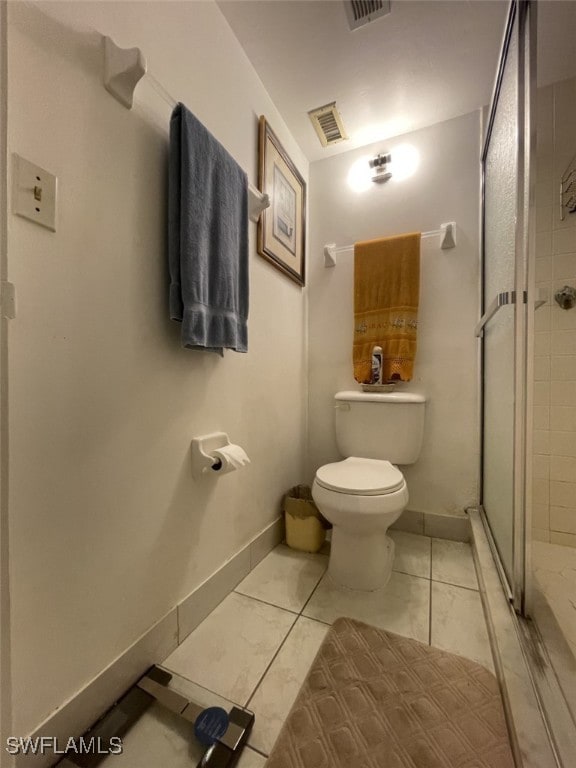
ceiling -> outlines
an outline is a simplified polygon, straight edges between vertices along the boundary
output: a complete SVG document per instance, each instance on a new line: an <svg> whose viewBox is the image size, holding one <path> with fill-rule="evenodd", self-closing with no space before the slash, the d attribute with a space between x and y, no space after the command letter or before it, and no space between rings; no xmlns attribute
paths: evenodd
<svg viewBox="0 0 576 768"><path fill-rule="evenodd" d="M467 113L490 102L508 7L504 0L393 0L390 14L352 32L349 28L343 0L218 0L219 6L298 143L309 159L313 161L382 139L417 129ZM333 101L337 102L349 139L327 148L322 148L307 114L309 110Z"/></svg>
<svg viewBox="0 0 576 768"><path fill-rule="evenodd" d="M508 9L508 0L392 0L390 14L352 32L348 26L343 0L217 0L220 8L304 153L312 161L465 114L490 102ZM543 85L576 75L576 0L542 0L538 4L538 83ZM336 100L350 139L323 149L306 114L309 110Z"/></svg>

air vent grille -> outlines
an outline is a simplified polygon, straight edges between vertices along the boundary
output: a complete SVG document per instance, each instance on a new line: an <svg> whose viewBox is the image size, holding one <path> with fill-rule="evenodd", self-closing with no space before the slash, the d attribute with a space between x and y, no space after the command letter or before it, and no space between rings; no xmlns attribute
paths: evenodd
<svg viewBox="0 0 576 768"><path fill-rule="evenodd" d="M322 146L328 146L348 138L343 126L342 119L336 107L336 102L331 103L315 109L308 112L309 116L319 138Z"/></svg>
<svg viewBox="0 0 576 768"><path fill-rule="evenodd" d="M391 5L389 0L344 0L344 2L349 24L351 30L354 30L390 13Z"/></svg>

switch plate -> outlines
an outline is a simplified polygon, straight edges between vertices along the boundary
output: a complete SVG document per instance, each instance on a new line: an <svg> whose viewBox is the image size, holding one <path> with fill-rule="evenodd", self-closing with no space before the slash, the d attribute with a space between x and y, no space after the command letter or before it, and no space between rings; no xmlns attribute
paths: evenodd
<svg viewBox="0 0 576 768"><path fill-rule="evenodd" d="M14 159L13 189L14 195L14 213L47 228L52 231L56 232L56 211L57 177L44 169L15 154Z"/></svg>

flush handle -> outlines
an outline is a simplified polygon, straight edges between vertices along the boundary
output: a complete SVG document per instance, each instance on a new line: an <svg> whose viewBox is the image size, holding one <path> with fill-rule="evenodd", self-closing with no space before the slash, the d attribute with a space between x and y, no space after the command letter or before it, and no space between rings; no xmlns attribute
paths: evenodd
<svg viewBox="0 0 576 768"><path fill-rule="evenodd" d="M333 406L335 407L333 408L344 411L348 411L352 408L351 407L349 403L339 403Z"/></svg>

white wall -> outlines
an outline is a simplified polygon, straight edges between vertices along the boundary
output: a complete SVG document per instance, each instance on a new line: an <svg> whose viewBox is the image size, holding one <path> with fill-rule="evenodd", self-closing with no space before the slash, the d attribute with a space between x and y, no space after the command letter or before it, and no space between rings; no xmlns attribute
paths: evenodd
<svg viewBox="0 0 576 768"><path fill-rule="evenodd" d="M478 277L479 145L480 113L474 113L387 141L311 164L310 219L313 223L309 272L310 329L309 340L309 395L310 451L309 480L319 465L339 458L334 438L332 396L338 389L357 388L352 371L353 256L342 256L335 268L324 269L322 248L325 243L345 245L361 240L410 231L437 230L442 222L454 220L458 223L458 248L440 251L436 240L423 240L421 263L421 288L418 343L414 380L404 388L428 395L424 444L418 464L403 468L410 492L409 510L455 513L477 500L477 344L473 330L478 317ZM393 150L399 145L412 144L421 155L417 173L401 182L393 179L385 185L374 184L362 194L352 192L346 183L349 169L360 157Z"/></svg>
<svg viewBox="0 0 576 768"><path fill-rule="evenodd" d="M255 253L256 225L251 225L249 353L217 355L183 350L179 343L179 326L168 320L165 228L167 132L170 109L145 80L137 88L135 109L127 111L102 88L101 42L94 29L111 35L120 46L141 46L152 72L174 96L186 103L256 181L258 115L265 114L305 177L309 168L215 3L42 3L42 11L16 2L9 7L9 149L57 174L59 181L59 221L55 235L13 215L9 217L9 278L17 287L18 315L10 324L10 487L14 733L26 733L86 683L278 515L282 491L302 479L305 418L305 293ZM192 481L189 444L194 435L222 429L246 449L253 462L247 470L204 483Z"/></svg>
<svg viewBox="0 0 576 768"><path fill-rule="evenodd" d="M559 182L576 152L576 77L537 90L536 276L536 285L549 301L535 313L533 516L533 534L536 539L576 547L576 310L562 310L554 300L554 293L565 285L576 286L576 214L569 214L561 221L558 203Z"/></svg>

